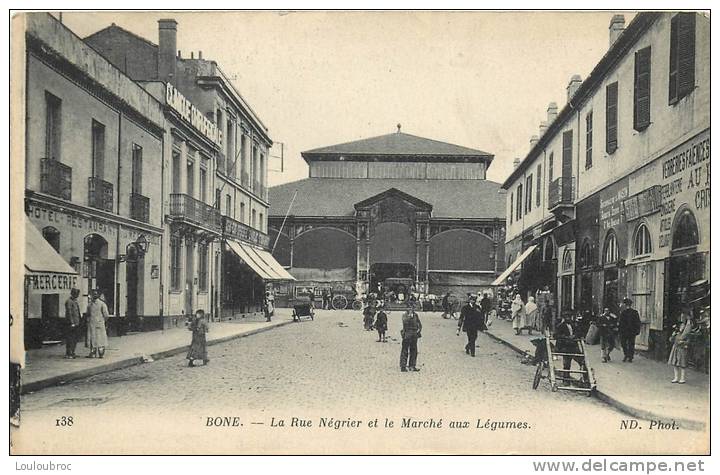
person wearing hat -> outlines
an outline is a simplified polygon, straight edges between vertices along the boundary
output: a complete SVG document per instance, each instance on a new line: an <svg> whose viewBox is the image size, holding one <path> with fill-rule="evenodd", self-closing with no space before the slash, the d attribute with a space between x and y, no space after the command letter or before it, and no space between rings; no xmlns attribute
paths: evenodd
<svg viewBox="0 0 720 475"><path fill-rule="evenodd" d="M90 352L87 358L93 358L96 356L100 358L104 358L105 348L107 345L107 340L106 323L109 317L107 306L104 301L100 298L101 292L98 288L92 291L90 302L87 309L88 320L87 327L87 346L89 346Z"/></svg>
<svg viewBox="0 0 720 475"><path fill-rule="evenodd" d="M65 359L76 359L75 351L78 339L78 329L80 328L81 320L78 298L80 294L80 290L76 288L73 288L69 297L65 303L66 335L66 350Z"/></svg>
<svg viewBox="0 0 720 475"><path fill-rule="evenodd" d="M624 354L623 362L632 362L634 357L636 336L640 333L641 326L641 322L639 314L636 310L632 308L633 303L631 299L625 298L623 301L623 309L619 317L618 327L620 344Z"/></svg>
<svg viewBox="0 0 720 475"><path fill-rule="evenodd" d="M417 355L417 342L421 335L422 325L418 315L415 311L415 304L411 303L402 317L402 328L401 333L402 341L400 361L400 368L402 372L412 371L415 372L420 370L416 367Z"/></svg>
<svg viewBox="0 0 720 475"><path fill-rule="evenodd" d="M467 343L465 346L465 352L473 357L475 356L476 342L478 331L485 329L484 318L479 308L476 303L477 299L475 295L471 295L467 304L461 309L457 334L457 336L462 329L467 335Z"/></svg>

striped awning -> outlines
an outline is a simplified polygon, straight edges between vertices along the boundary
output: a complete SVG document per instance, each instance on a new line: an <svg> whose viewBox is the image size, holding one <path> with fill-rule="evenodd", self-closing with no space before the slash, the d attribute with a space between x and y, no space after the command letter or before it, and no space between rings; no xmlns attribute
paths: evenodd
<svg viewBox="0 0 720 475"><path fill-rule="evenodd" d="M233 240L227 240L226 242L229 248L262 279L266 281L293 281L296 279L280 265L270 253L264 250L255 248L249 245Z"/></svg>
<svg viewBox="0 0 720 475"><path fill-rule="evenodd" d="M495 286L500 285L520 266L525 259L527 259L538 246L536 245L531 245L509 266L506 269L498 278L493 281L491 285Z"/></svg>

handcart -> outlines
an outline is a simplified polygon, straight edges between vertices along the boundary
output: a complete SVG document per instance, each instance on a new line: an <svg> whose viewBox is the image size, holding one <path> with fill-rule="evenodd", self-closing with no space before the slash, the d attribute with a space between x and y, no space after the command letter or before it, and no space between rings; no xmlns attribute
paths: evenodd
<svg viewBox="0 0 720 475"><path fill-rule="evenodd" d="M314 320L314 309L312 303L301 303L293 305L293 314L292 312L293 321L297 322L301 322L303 318Z"/></svg>
<svg viewBox="0 0 720 475"><path fill-rule="evenodd" d="M597 386L593 369L587 365L588 359L584 343L581 338L571 337L553 337L548 333L542 338L537 338L531 341L536 348L534 362L536 369L532 387L537 390L541 379L548 379L552 391L563 390L582 392L589 396L593 395ZM573 361L577 363L577 369L572 368Z"/></svg>

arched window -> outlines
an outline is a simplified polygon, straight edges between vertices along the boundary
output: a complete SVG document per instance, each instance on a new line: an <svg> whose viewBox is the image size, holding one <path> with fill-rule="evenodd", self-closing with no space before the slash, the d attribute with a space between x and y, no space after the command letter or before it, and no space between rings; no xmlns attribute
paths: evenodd
<svg viewBox="0 0 720 475"><path fill-rule="evenodd" d="M572 253L573 252L568 249L566 249L563 254L562 266L562 270L567 272L568 271L572 271L573 269L573 262Z"/></svg>
<svg viewBox="0 0 720 475"><path fill-rule="evenodd" d="M580 267L584 268L591 267L593 264L592 246L587 238L583 243L579 257L579 263Z"/></svg>
<svg viewBox="0 0 720 475"><path fill-rule="evenodd" d="M618 249L616 236L614 232L610 231L607 235L605 240L603 256L603 264L610 264L614 263L618 261Z"/></svg>
<svg viewBox="0 0 720 475"><path fill-rule="evenodd" d="M652 251L652 246L650 233L647 227L643 222L638 227L635 233L634 244L634 256L640 256L650 254Z"/></svg>
<svg viewBox="0 0 720 475"><path fill-rule="evenodd" d="M677 219L677 222L673 236L672 249L678 249L699 245L699 236L696 219L690 210L684 209Z"/></svg>
<svg viewBox="0 0 720 475"><path fill-rule="evenodd" d="M551 237L547 237L544 244L543 260L546 261L552 261L555 256L554 243Z"/></svg>
<svg viewBox="0 0 720 475"><path fill-rule="evenodd" d="M51 226L48 226L42 229L42 234L45 239L55 250L55 251L59 252L60 244L60 232L55 228Z"/></svg>

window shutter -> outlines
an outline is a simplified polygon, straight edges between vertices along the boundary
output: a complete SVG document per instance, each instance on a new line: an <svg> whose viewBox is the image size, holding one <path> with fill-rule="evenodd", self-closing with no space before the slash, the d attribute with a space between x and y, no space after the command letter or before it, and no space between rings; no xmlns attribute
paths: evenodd
<svg viewBox="0 0 720 475"><path fill-rule="evenodd" d="M541 197L542 175L542 166L538 164L537 169L537 179L536 177L537 182L536 187L537 185L536 194L536 205L538 208L541 204Z"/></svg>
<svg viewBox="0 0 720 475"><path fill-rule="evenodd" d="M514 205L513 194L511 191L510 197L509 216L509 220L511 224L513 221L513 215L514 211L513 207Z"/></svg>
<svg viewBox="0 0 720 475"><path fill-rule="evenodd" d="M640 131L648 127L650 123L650 90L651 48L647 47L635 53L635 73L634 96L634 129Z"/></svg>
<svg viewBox="0 0 720 475"><path fill-rule="evenodd" d="M606 86L606 151L610 154L614 153L618 147L617 132L617 126L618 90L618 83L616 82Z"/></svg>
<svg viewBox="0 0 720 475"><path fill-rule="evenodd" d="M593 129L593 112L589 111L586 116L586 159L585 168L588 169L592 167L592 151Z"/></svg>
<svg viewBox="0 0 720 475"><path fill-rule="evenodd" d="M688 13L680 13L678 21L678 98L681 98L691 93L695 86L695 22L696 18L695 13L690 12Z"/></svg>
<svg viewBox="0 0 720 475"><path fill-rule="evenodd" d="M563 143L561 173L561 177L566 178L572 176L572 158L573 136L573 131L571 130L563 133Z"/></svg>

